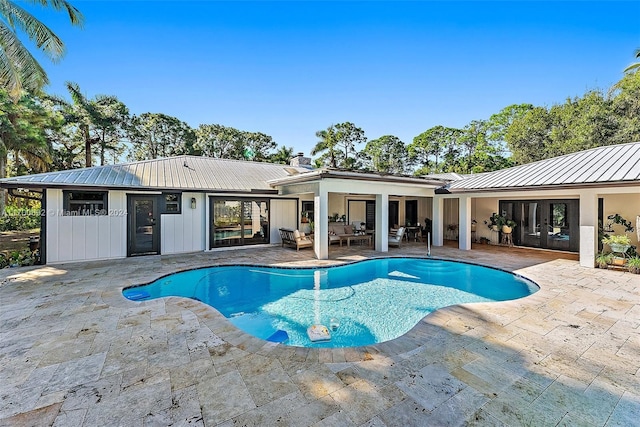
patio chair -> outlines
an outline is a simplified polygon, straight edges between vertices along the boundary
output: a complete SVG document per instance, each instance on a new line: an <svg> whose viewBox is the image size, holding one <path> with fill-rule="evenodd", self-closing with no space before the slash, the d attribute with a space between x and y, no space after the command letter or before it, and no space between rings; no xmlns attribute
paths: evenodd
<svg viewBox="0 0 640 427"><path fill-rule="evenodd" d="M314 244L313 239L309 236L305 235L305 233L298 231L300 230L295 230L294 232L294 236L297 252L300 248L313 247Z"/></svg>
<svg viewBox="0 0 640 427"><path fill-rule="evenodd" d="M388 246L395 246L400 247L405 231L405 227L399 227L397 231L393 234L390 234L388 240Z"/></svg>
<svg viewBox="0 0 640 427"><path fill-rule="evenodd" d="M298 252L300 248L313 247L313 239L298 230L293 230L284 228L280 228L279 230L282 242L282 246L287 245L295 246Z"/></svg>

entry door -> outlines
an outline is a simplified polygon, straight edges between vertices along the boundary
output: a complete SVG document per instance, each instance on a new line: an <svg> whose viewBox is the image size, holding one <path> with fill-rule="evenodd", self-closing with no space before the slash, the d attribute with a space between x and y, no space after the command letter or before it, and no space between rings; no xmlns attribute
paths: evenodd
<svg viewBox="0 0 640 427"><path fill-rule="evenodd" d="M129 195L128 200L128 256L160 254L160 217L158 204L159 200L157 196Z"/></svg>

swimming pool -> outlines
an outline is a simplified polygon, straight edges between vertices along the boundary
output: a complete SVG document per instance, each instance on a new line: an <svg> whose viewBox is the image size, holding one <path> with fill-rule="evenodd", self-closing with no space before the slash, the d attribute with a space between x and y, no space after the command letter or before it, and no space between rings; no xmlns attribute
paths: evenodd
<svg viewBox="0 0 640 427"><path fill-rule="evenodd" d="M215 308L240 329L256 337L280 342L287 334L286 345L312 347L349 347L373 344L397 338L410 330L426 315L442 307L463 303L512 300L532 294L539 289L533 282L505 271L459 262L414 258L383 258L363 261L346 265L321 268L286 268L243 266L220 266L181 272L166 276L146 285L123 289L124 296L132 300L140 301L170 296L179 296L199 300ZM312 342L306 330L313 325L326 325L332 338L325 342Z"/></svg>

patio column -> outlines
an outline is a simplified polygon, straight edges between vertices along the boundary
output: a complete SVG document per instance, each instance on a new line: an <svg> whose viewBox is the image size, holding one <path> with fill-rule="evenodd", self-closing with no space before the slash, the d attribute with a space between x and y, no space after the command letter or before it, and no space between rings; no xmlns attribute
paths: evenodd
<svg viewBox="0 0 640 427"><path fill-rule="evenodd" d="M594 268L595 264L595 259L598 248L598 195L595 190L586 190L580 192L580 203L579 207L580 217L580 240L579 255L580 265L584 267Z"/></svg>
<svg viewBox="0 0 640 427"><path fill-rule="evenodd" d="M443 237L444 207L443 198L436 195L433 199L432 228L432 236L433 246L443 246Z"/></svg>
<svg viewBox="0 0 640 427"><path fill-rule="evenodd" d="M389 225L388 220L389 214L388 210L389 198L388 194L376 194L376 214L375 237L375 251L388 252L388 243Z"/></svg>
<svg viewBox="0 0 640 427"><path fill-rule="evenodd" d="M471 198L468 196L461 196L459 199L459 249L464 250L471 250Z"/></svg>
<svg viewBox="0 0 640 427"><path fill-rule="evenodd" d="M320 183L318 192L314 195L314 249L317 259L328 259L328 192L323 188L322 183Z"/></svg>

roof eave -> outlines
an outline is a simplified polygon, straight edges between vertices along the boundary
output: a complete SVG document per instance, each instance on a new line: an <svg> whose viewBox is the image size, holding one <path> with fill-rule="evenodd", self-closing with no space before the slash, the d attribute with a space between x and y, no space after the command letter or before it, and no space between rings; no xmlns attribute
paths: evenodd
<svg viewBox="0 0 640 427"><path fill-rule="evenodd" d="M319 180L327 178L340 178L361 181L374 181L383 182L404 183L426 185L437 187L441 186L447 181L441 180L427 180L422 178L398 176L394 175L382 175L353 172L330 170L325 169L299 175L267 181L267 183L273 187L279 186Z"/></svg>
<svg viewBox="0 0 640 427"><path fill-rule="evenodd" d="M441 189L446 191L438 194L454 194L477 193L505 192L529 190L536 190L540 191L551 190L578 189L583 188L587 189L592 188L596 188L606 186L614 186L621 187L636 186L640 186L640 181L612 181L608 182L599 182L583 183L569 184L547 185L530 186L510 187L488 188L453 188Z"/></svg>
<svg viewBox="0 0 640 427"><path fill-rule="evenodd" d="M135 186L92 185L88 184L55 184L39 183L9 182L0 182L0 188L23 188L43 190L46 189L78 189L94 191L134 191L138 192L142 191L157 192L183 192L206 193L236 193L259 194L276 194L279 192L274 189L223 189L201 188L187 188L165 187Z"/></svg>

